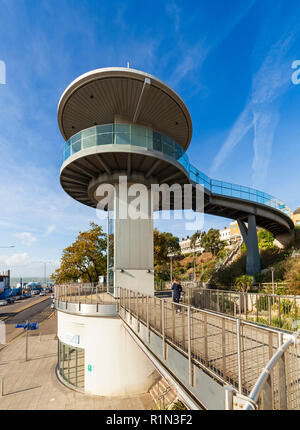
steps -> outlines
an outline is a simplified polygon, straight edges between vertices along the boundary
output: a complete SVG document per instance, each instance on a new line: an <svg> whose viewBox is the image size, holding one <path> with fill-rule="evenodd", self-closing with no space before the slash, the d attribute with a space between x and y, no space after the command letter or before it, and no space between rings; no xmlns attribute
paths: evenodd
<svg viewBox="0 0 300 430"><path fill-rule="evenodd" d="M164 378L162 378L157 382L150 388L149 392L154 402L155 406L155 408L159 410L168 409L178 398L177 394L175 393Z"/></svg>

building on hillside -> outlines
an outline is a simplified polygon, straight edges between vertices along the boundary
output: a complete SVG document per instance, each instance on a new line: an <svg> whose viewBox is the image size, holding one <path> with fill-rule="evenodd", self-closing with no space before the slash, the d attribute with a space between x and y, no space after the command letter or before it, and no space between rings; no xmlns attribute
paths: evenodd
<svg viewBox="0 0 300 430"><path fill-rule="evenodd" d="M233 221L232 223L231 221L229 228L228 227L224 227L224 229L220 230L220 238L221 240L226 242L228 245L232 245L242 240L242 236L237 222Z"/></svg>
<svg viewBox="0 0 300 430"><path fill-rule="evenodd" d="M188 235L187 237L182 239L179 243L181 249L181 253L184 254L186 254L194 252L204 252L204 248L201 247L199 238L196 242L196 246L195 249L191 247L191 239Z"/></svg>
<svg viewBox="0 0 300 430"><path fill-rule="evenodd" d="M293 212L293 216L292 216L294 224L296 227L300 227L300 206Z"/></svg>

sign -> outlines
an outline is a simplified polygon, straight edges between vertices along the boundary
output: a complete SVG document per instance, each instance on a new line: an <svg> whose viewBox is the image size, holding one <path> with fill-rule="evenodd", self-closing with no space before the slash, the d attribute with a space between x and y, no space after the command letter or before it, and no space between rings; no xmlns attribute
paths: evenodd
<svg viewBox="0 0 300 430"><path fill-rule="evenodd" d="M91 372L92 370L92 366L90 363L88 366L88 371Z"/></svg>
<svg viewBox="0 0 300 430"><path fill-rule="evenodd" d="M69 344L70 343L77 345L79 345L80 341L79 335L77 334L70 333L66 333L62 336L61 340L65 343Z"/></svg>

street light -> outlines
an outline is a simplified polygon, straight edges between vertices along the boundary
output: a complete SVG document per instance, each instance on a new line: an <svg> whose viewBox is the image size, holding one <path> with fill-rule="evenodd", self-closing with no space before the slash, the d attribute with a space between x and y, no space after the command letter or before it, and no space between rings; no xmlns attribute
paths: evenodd
<svg viewBox="0 0 300 430"><path fill-rule="evenodd" d="M170 280L172 285L173 279L173 272L172 261L172 257L176 256L174 255L176 254L171 254L171 253L167 255L170 257Z"/></svg>
<svg viewBox="0 0 300 430"><path fill-rule="evenodd" d="M272 279L272 293L274 296L274 267L271 267Z"/></svg>

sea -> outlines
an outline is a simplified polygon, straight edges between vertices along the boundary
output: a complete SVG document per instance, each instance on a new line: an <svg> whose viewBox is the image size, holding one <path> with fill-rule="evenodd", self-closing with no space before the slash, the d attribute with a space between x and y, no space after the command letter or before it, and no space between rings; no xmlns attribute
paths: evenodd
<svg viewBox="0 0 300 430"><path fill-rule="evenodd" d="M44 282L44 277L38 276L34 277L23 277L22 280L23 283L36 282L40 282L42 285ZM19 277L11 277L10 284L10 286L11 288L15 286L19 283L21 278ZM49 282L50 281L49 277L47 277L45 282Z"/></svg>

